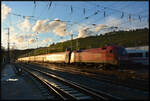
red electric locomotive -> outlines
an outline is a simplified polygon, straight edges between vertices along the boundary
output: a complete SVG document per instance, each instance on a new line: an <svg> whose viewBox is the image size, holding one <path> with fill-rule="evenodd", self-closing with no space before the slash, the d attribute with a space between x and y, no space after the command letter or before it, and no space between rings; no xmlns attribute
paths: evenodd
<svg viewBox="0 0 150 101"><path fill-rule="evenodd" d="M121 65L127 63L128 59L127 54L127 50L126 52L125 48L118 46L106 46L108 47L96 48L90 49L79 51L73 51L71 54L71 58L70 63L98 63L102 65L118 65L116 66Z"/></svg>

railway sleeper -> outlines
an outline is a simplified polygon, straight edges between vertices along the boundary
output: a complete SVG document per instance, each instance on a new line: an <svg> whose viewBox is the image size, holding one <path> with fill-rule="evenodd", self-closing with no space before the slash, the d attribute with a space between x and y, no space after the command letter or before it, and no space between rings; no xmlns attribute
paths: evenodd
<svg viewBox="0 0 150 101"><path fill-rule="evenodd" d="M74 89L70 88L64 88L65 91L72 91Z"/></svg>
<svg viewBox="0 0 150 101"><path fill-rule="evenodd" d="M86 96L88 96L84 94L79 92L80 93L72 94L72 95L76 97Z"/></svg>
<svg viewBox="0 0 150 101"><path fill-rule="evenodd" d="M76 100L82 100L89 99L93 99L89 96L81 96L76 98L78 99Z"/></svg>
<svg viewBox="0 0 150 101"><path fill-rule="evenodd" d="M75 94L79 92L75 90L74 90L70 91L67 92L70 94Z"/></svg>
<svg viewBox="0 0 150 101"><path fill-rule="evenodd" d="M57 85L55 86L61 89L67 89L71 87L67 86L61 85Z"/></svg>

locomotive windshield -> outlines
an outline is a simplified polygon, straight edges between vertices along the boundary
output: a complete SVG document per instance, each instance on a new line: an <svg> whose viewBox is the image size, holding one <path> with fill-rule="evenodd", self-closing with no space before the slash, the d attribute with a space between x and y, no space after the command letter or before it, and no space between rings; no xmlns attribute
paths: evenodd
<svg viewBox="0 0 150 101"><path fill-rule="evenodd" d="M118 47L118 52L120 56L122 56L127 55L127 50L126 52L125 48L121 48L123 47L119 48Z"/></svg>

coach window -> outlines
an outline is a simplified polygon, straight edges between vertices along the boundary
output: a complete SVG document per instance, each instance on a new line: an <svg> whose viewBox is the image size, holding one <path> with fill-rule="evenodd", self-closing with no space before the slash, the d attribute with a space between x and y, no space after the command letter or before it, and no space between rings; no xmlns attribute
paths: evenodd
<svg viewBox="0 0 150 101"><path fill-rule="evenodd" d="M137 52L136 57L143 57L143 53L138 53Z"/></svg>
<svg viewBox="0 0 150 101"><path fill-rule="evenodd" d="M129 53L129 57L142 57L142 53Z"/></svg>

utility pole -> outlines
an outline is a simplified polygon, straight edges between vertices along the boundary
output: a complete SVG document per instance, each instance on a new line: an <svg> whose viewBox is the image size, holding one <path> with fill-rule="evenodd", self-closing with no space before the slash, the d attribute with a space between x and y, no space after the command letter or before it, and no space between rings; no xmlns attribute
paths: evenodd
<svg viewBox="0 0 150 101"><path fill-rule="evenodd" d="M48 42L47 44L47 55L48 53L49 47L48 46Z"/></svg>
<svg viewBox="0 0 150 101"><path fill-rule="evenodd" d="M8 29L8 63L10 63L10 59L9 48L9 27Z"/></svg>
<svg viewBox="0 0 150 101"><path fill-rule="evenodd" d="M29 48L29 39L28 41L28 50ZM30 56L30 53L28 51L28 56Z"/></svg>
<svg viewBox="0 0 150 101"><path fill-rule="evenodd" d="M77 41L76 44L76 50L80 49L79 48L79 38L77 38L76 41Z"/></svg>
<svg viewBox="0 0 150 101"><path fill-rule="evenodd" d="M71 51L73 48L73 41L72 43L73 39L73 34L71 34Z"/></svg>
<svg viewBox="0 0 150 101"><path fill-rule="evenodd" d="M13 43L13 46L11 50L11 56L14 63L15 57L15 43Z"/></svg>
<svg viewBox="0 0 150 101"><path fill-rule="evenodd" d="M38 36L37 38L38 33L38 31L36 36L37 44L37 49L38 47Z"/></svg>
<svg viewBox="0 0 150 101"><path fill-rule="evenodd" d="M29 48L29 39L28 41L28 50Z"/></svg>

